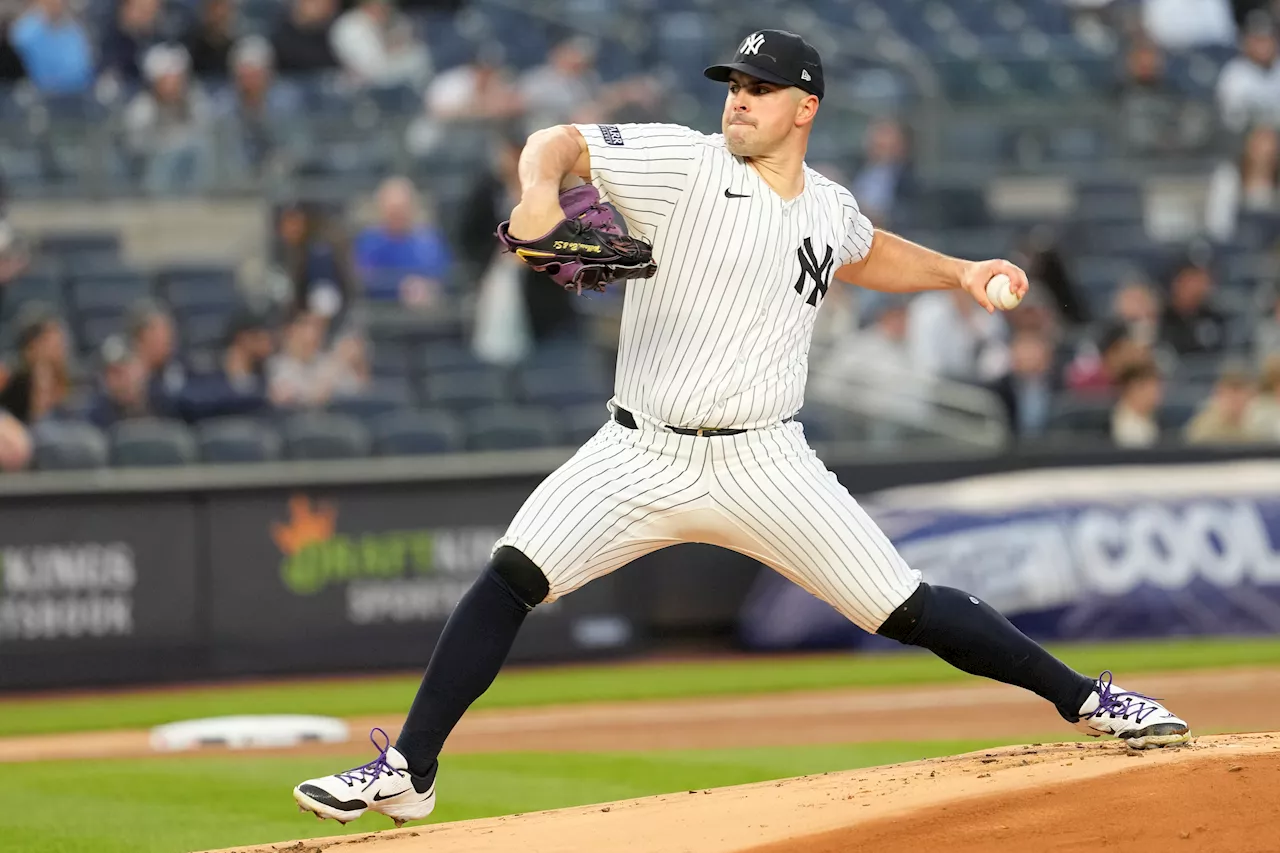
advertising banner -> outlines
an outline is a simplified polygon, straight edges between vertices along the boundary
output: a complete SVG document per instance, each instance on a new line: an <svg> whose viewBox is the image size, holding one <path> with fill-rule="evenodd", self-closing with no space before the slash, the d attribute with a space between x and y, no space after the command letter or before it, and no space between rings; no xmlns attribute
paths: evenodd
<svg viewBox="0 0 1280 853"><path fill-rule="evenodd" d="M0 687L114 680L160 673L177 675L200 668L201 627L197 615L197 577L191 565L196 529L194 509L186 502L139 499L110 502L62 501L55 505L36 501L5 507L0 528Z"/></svg>
<svg viewBox="0 0 1280 853"><path fill-rule="evenodd" d="M964 589L987 600L1032 637L1068 639L1280 632L1280 463L1269 460L1194 465L1138 466L1030 471L969 478L944 484L893 489L870 496L864 504L908 562L927 582ZM866 645L879 642L846 623L830 607L768 572L762 574L743 608L740 630L743 641L753 648L770 649Z"/></svg>
<svg viewBox="0 0 1280 853"><path fill-rule="evenodd" d="M212 498L209 503L212 629L216 668L229 672L424 665L447 617L486 564L510 514L501 504L511 499L481 485L456 489L400 488L277 491ZM562 601L536 608L524 626L513 659L556 659L575 658L630 649L636 638L631 618L623 612L613 583L606 579Z"/></svg>

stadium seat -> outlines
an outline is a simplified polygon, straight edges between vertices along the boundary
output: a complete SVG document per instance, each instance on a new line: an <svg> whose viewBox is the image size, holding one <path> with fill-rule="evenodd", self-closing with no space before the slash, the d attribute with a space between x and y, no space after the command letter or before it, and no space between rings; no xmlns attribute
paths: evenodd
<svg viewBox="0 0 1280 853"><path fill-rule="evenodd" d="M1128 224L1103 218L1074 223L1070 228L1070 244L1083 254L1120 255L1133 259L1154 257L1160 253L1159 248L1147 233L1140 221Z"/></svg>
<svg viewBox="0 0 1280 853"><path fill-rule="evenodd" d="M257 463L278 459L281 452L281 438L273 429L261 422L250 418L227 417L211 419L199 423L196 428L201 460L207 463Z"/></svg>
<svg viewBox="0 0 1280 853"><path fill-rule="evenodd" d="M44 233L39 240L40 249L43 254L54 257L64 257L70 255L98 255L117 256L120 251L121 239L117 232L101 231L53 231Z"/></svg>
<svg viewBox="0 0 1280 853"><path fill-rule="evenodd" d="M1188 353L1178 356L1170 379L1174 380L1179 385L1197 385L1203 387L1212 385L1219 377L1225 360L1222 355L1211 353Z"/></svg>
<svg viewBox="0 0 1280 853"><path fill-rule="evenodd" d="M5 286L0 319L7 320L15 316L22 305L32 302L43 302L57 309L62 306L63 301L60 283L56 276L48 272L27 271Z"/></svg>
<svg viewBox="0 0 1280 853"><path fill-rule="evenodd" d="M307 412L292 415L284 421L282 429L286 457L295 460L326 460L363 457L369 455L371 447L371 436L359 420L349 416L331 413Z"/></svg>
<svg viewBox="0 0 1280 853"><path fill-rule="evenodd" d="M181 314L205 311L229 311L237 305L240 297L237 291L235 273L231 268L214 265L174 265L162 268L157 273L158 293L176 313Z"/></svg>
<svg viewBox="0 0 1280 853"><path fill-rule="evenodd" d="M377 109L382 115L395 117L418 113L422 108L422 98L415 89L407 85L369 87L361 93L363 98Z"/></svg>
<svg viewBox="0 0 1280 853"><path fill-rule="evenodd" d="M446 373L432 373L426 383L426 402L434 407L458 410L472 409L504 402L508 397L505 379L501 372L495 369L475 370L462 370Z"/></svg>
<svg viewBox="0 0 1280 853"><path fill-rule="evenodd" d="M602 426L609 420L610 414L603 401L599 401L566 407L561 414L561 423L565 444L582 445L599 431Z"/></svg>
<svg viewBox="0 0 1280 853"><path fill-rule="evenodd" d="M380 456L420 455L462 451L465 446L463 426L453 414L441 411L396 411L374 418L370 423L374 438L374 452Z"/></svg>
<svg viewBox="0 0 1280 853"><path fill-rule="evenodd" d="M416 365L421 372L431 374L462 370L481 370L486 368L485 364L463 344L445 341L426 344L418 352Z"/></svg>
<svg viewBox="0 0 1280 853"><path fill-rule="evenodd" d="M45 421L38 424L32 429L33 447L33 465L36 470L50 471L59 470L78 470L104 467L108 460L107 440L100 431L88 423L68 421Z"/></svg>
<svg viewBox="0 0 1280 853"><path fill-rule="evenodd" d="M1236 242L1248 246L1262 248L1270 247L1280 236L1280 216L1271 211L1255 211L1241 210L1238 216L1234 238Z"/></svg>
<svg viewBox="0 0 1280 853"><path fill-rule="evenodd" d="M198 313L178 317L178 335L179 345L184 352L197 350L218 349L224 344L229 320L229 313Z"/></svg>
<svg viewBox="0 0 1280 853"><path fill-rule="evenodd" d="M435 70L439 73L470 61L474 57L475 51L471 42L459 29L455 16L445 11L426 10L414 11L410 14L419 25L419 29L425 36Z"/></svg>
<svg viewBox="0 0 1280 853"><path fill-rule="evenodd" d="M112 313L128 307L149 295L150 288L148 279L140 273L131 271L117 271L74 276L68 284L69 300L77 312L83 316L101 313Z"/></svg>
<svg viewBox="0 0 1280 853"><path fill-rule="evenodd" d="M411 407L411 400L407 385L404 381L384 380L361 392L350 396L336 397L328 404L328 411L358 418L365 421L378 416Z"/></svg>
<svg viewBox="0 0 1280 853"><path fill-rule="evenodd" d="M967 163L994 164L1001 162L1013 154L1013 145L1007 129L991 122L967 122L953 121L944 125L941 132L940 150L947 161Z"/></svg>
<svg viewBox="0 0 1280 853"><path fill-rule="evenodd" d="M44 93L35 104L35 109L43 110L49 121L60 124L85 125L101 120L107 110L93 95L77 93L54 94Z"/></svg>
<svg viewBox="0 0 1280 853"><path fill-rule="evenodd" d="M402 380L409 375L409 367L411 355L414 351L413 347L402 342L394 341L381 341L369 347L370 353L371 369L374 376L391 379Z"/></svg>
<svg viewBox="0 0 1280 853"><path fill-rule="evenodd" d="M561 429L551 412L543 408L506 405L497 405L474 410L467 415L468 433L468 447L475 451L520 449L555 446L561 442Z"/></svg>
<svg viewBox="0 0 1280 853"><path fill-rule="evenodd" d="M1171 434L1180 433L1194 416L1208 394L1207 390L1194 396L1183 391L1172 395L1164 400L1156 414L1157 422L1161 430Z"/></svg>
<svg viewBox="0 0 1280 853"><path fill-rule="evenodd" d="M595 401L601 404L609 399L610 393L609 388L600 375L585 365L580 363L572 368L534 368L521 370L518 375L517 384L521 400L530 404L560 407Z"/></svg>
<svg viewBox="0 0 1280 853"><path fill-rule="evenodd" d="M126 330L125 308L121 306L110 313L103 313L82 318L75 326L74 330L76 339L81 352L92 352L100 348L107 338L113 335L123 334Z"/></svg>
<svg viewBox="0 0 1280 853"><path fill-rule="evenodd" d="M1054 401L1049 421L1049 432L1059 434L1065 433L1094 439L1110 435L1110 422L1112 405L1111 401L1087 400L1068 398Z"/></svg>
<svg viewBox="0 0 1280 853"><path fill-rule="evenodd" d="M111 446L111 462L114 467L154 467L177 466L195 463L198 458L196 442L189 429L182 422L160 419L143 418L123 421L113 426L109 433Z"/></svg>
<svg viewBox="0 0 1280 853"><path fill-rule="evenodd" d="M1095 184L1081 184L1076 187L1075 216L1078 220L1093 223L1142 223L1144 214L1144 202L1141 188L1134 184L1122 183L1099 183Z"/></svg>
<svg viewBox="0 0 1280 853"><path fill-rule="evenodd" d="M537 346L521 366L525 368L574 368L594 364L599 356L600 350L578 340L568 339L546 341Z"/></svg>
<svg viewBox="0 0 1280 853"><path fill-rule="evenodd" d="M1107 141L1104 133L1100 128L1080 126L1066 126L1050 130L1047 138L1046 151L1049 161L1057 163L1086 163L1095 162L1106 155Z"/></svg>
<svg viewBox="0 0 1280 853"><path fill-rule="evenodd" d="M1137 271L1135 264L1128 259L1111 256L1099 256L1081 255L1067 261L1071 268L1076 281L1084 290L1101 291L1109 291L1114 289Z"/></svg>

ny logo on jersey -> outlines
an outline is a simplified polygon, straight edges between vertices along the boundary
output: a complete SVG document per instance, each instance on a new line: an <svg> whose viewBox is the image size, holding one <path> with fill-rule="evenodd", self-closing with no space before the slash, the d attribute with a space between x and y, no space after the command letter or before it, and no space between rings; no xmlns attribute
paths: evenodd
<svg viewBox="0 0 1280 853"><path fill-rule="evenodd" d="M740 55L757 55L764 42L764 36L760 33L755 33L745 38L740 46L738 51Z"/></svg>
<svg viewBox="0 0 1280 853"><path fill-rule="evenodd" d="M824 259L819 263L810 238L805 238L802 247L797 249L797 255L801 268L801 273L794 286L796 292L803 295L806 279L813 279L814 287L805 302L816 307L820 297L825 298L829 285L829 276L834 265L833 248L827 244Z"/></svg>

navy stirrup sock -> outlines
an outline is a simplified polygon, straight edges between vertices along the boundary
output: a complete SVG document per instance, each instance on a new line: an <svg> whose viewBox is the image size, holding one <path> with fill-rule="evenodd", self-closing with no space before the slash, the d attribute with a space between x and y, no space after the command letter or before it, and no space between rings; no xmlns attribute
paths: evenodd
<svg viewBox="0 0 1280 853"><path fill-rule="evenodd" d="M462 598L446 624L396 743L396 747L407 759L411 772L421 776L430 773L448 735L471 704L489 688L503 665L526 617L537 601L528 604L491 565Z"/></svg>
<svg viewBox="0 0 1280 853"><path fill-rule="evenodd" d="M1095 687L1095 682L1071 669L1021 632L996 610L975 597L957 589L921 584L920 588L886 620L877 633L903 643L927 649L962 671L1028 689L1054 704L1061 716L1069 722L1076 722L1081 707Z"/></svg>

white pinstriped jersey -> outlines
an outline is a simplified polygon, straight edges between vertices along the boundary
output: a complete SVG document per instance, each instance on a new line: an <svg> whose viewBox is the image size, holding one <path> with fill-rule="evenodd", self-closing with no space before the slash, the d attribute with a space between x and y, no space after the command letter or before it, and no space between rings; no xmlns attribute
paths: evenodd
<svg viewBox="0 0 1280 853"><path fill-rule="evenodd" d="M722 134L706 135L675 124L618 125L577 125L589 149L593 182L624 217L631 232L652 242L658 271L652 279L628 282L625 296L614 398L617 404L679 427L748 428L764 426L794 415L802 406L814 320L837 268L866 256L874 231L849 192L806 167L804 192L784 202L745 161L728 152Z"/></svg>
<svg viewBox="0 0 1280 853"><path fill-rule="evenodd" d="M514 546L540 567L548 581L550 602L648 553L685 541L731 548L770 566L831 604L858 625L872 632L917 588L920 578L806 443L800 421L781 422L801 408L813 322L836 268L866 255L874 232L849 193L806 168L804 193L784 203L748 165L728 153L721 138L670 125L579 126L589 146L594 182L625 217L632 232L652 241L659 270L653 279L628 282L614 402L636 414L632 427L610 419L578 452L537 487L494 548ZM665 426L744 429L732 435L694 436L674 433Z"/></svg>

